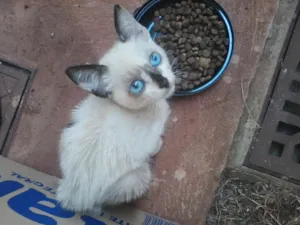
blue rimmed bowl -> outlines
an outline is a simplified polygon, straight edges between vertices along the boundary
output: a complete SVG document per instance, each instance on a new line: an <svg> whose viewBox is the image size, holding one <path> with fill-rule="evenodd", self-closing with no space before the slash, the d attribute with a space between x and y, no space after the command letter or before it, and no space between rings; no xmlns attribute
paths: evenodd
<svg viewBox="0 0 300 225"><path fill-rule="evenodd" d="M221 6L216 2L212 0L193 0L193 2L205 3L206 5L210 6L217 11L219 17L224 23L226 28L228 41L227 54L224 58L225 58L223 65L216 72L208 82L201 84L193 89L184 91L176 91L174 96L187 96L196 94L205 90L212 86L221 78L229 64L231 58L233 53L234 43L234 36L232 26L229 18L227 14ZM136 10L134 14L135 19L148 29L152 38L155 40L155 37L160 34L156 33L153 28L155 23L154 21L155 15L154 17L154 12L161 9L166 7L172 4L173 5L179 1L180 4L181 0L150 0L141 7Z"/></svg>

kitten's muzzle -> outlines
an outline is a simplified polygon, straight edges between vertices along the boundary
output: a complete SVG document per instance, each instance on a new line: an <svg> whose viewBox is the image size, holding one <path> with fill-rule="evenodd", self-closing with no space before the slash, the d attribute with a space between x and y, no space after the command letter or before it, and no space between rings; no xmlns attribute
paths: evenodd
<svg viewBox="0 0 300 225"><path fill-rule="evenodd" d="M170 85L168 79L166 78L162 75L161 74L158 70L153 70L148 68L144 68L146 69L144 70L158 86L158 87L162 89L163 88L170 88Z"/></svg>
<svg viewBox="0 0 300 225"><path fill-rule="evenodd" d="M161 88L168 88L170 87L169 82L167 79L160 74L159 74L153 73L155 74L150 74L151 78L155 81L153 82L156 82L160 89Z"/></svg>

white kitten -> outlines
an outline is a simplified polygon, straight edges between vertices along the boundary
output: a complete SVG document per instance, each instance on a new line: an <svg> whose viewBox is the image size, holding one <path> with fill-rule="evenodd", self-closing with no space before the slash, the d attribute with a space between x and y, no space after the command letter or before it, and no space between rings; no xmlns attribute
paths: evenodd
<svg viewBox="0 0 300 225"><path fill-rule="evenodd" d="M114 7L115 27L119 39L112 48L100 61L98 65L83 65L70 67L65 71L71 80L84 89L92 93L76 107L72 114L72 124L63 131L60 142L60 164L63 177L60 182L57 192L57 199L65 209L76 211L85 211L98 212L105 205L113 205L131 201L144 195L148 190L151 180L151 173L149 161L160 149L162 144L161 136L170 112L169 106L166 100L173 94L175 78L166 54L163 49L153 42L146 28L139 24L130 13L118 5Z"/></svg>

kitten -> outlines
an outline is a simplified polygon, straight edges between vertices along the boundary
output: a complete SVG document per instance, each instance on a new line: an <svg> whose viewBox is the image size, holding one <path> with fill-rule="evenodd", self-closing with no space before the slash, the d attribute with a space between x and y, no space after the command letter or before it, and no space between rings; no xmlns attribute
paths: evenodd
<svg viewBox="0 0 300 225"><path fill-rule="evenodd" d="M65 209L75 211L99 212L104 205L114 205L132 201L143 196L148 190L152 177L150 166L150 158L160 151L162 143L161 136L164 131L166 122L170 113L169 106L166 99L173 95L175 87L175 78L165 51L152 40L147 29L138 23L128 11L116 4L114 10L115 29L118 35L118 40L115 44L96 65L81 65L68 68L66 72L70 79L83 89L92 93L74 109L72 115L72 122L62 133L60 143L60 164L62 176L57 192L57 199Z"/></svg>

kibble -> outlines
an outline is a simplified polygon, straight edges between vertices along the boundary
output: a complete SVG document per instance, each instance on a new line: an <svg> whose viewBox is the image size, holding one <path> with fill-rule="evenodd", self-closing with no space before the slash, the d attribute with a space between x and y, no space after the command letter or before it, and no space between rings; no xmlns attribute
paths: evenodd
<svg viewBox="0 0 300 225"><path fill-rule="evenodd" d="M208 68L211 61L211 59L210 58L200 57L199 62L200 66L204 68Z"/></svg>
<svg viewBox="0 0 300 225"><path fill-rule="evenodd" d="M167 22L168 21L171 19L171 16L167 14L164 18Z"/></svg>
<svg viewBox="0 0 300 225"><path fill-rule="evenodd" d="M210 57L211 53L210 50L205 49L204 51L203 49L203 56L207 58Z"/></svg>
<svg viewBox="0 0 300 225"><path fill-rule="evenodd" d="M190 57L189 59L188 57L188 61L187 59L188 64L192 65L195 61L195 58L194 57Z"/></svg>
<svg viewBox="0 0 300 225"><path fill-rule="evenodd" d="M214 9L205 3L194 2L191 0L185 0L177 3L172 3L168 6L160 9L154 12L154 24L153 31L160 33L155 40L161 47L165 49L170 61L177 57L177 70L182 71L175 81L177 91L186 90L190 90L204 84L213 78L216 73L222 66L228 53L228 48L229 42L225 24Z"/></svg>

